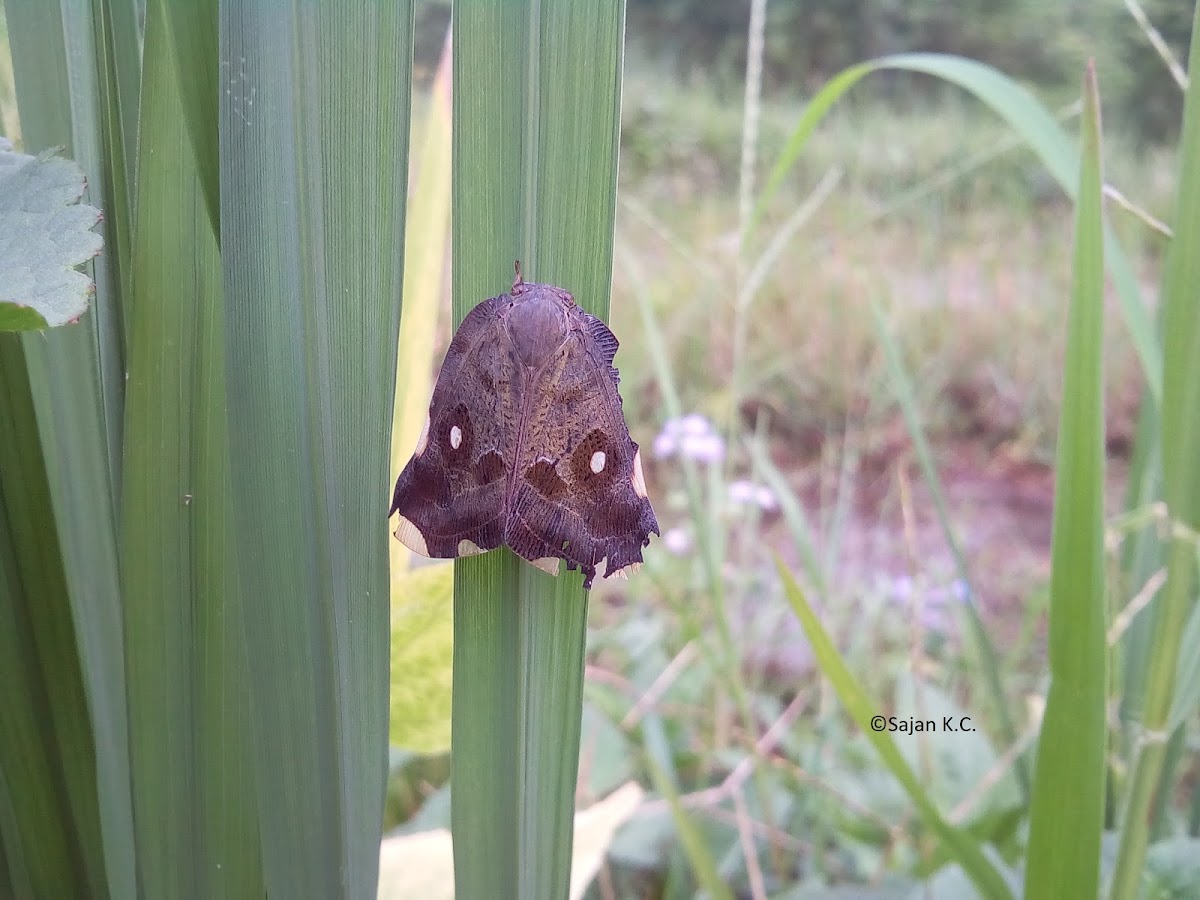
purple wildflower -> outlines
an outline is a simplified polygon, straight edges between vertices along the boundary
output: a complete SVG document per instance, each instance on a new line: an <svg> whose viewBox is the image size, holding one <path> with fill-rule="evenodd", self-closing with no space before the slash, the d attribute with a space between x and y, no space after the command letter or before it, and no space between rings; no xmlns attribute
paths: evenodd
<svg viewBox="0 0 1200 900"><path fill-rule="evenodd" d="M770 488L747 480L732 481L728 486L728 497L731 504L743 506L757 506L763 510L771 510L777 508L777 500Z"/></svg>
<svg viewBox="0 0 1200 900"><path fill-rule="evenodd" d="M720 462L724 455L724 441L706 418L698 414L693 413L677 419L668 420L654 442L653 448L655 456L659 458L668 458L677 454L683 457L706 463Z"/></svg>
<svg viewBox="0 0 1200 900"><path fill-rule="evenodd" d="M662 537L663 543L668 551L676 555L686 555L691 549L692 543L691 536L685 528L680 527L676 527L667 530Z"/></svg>

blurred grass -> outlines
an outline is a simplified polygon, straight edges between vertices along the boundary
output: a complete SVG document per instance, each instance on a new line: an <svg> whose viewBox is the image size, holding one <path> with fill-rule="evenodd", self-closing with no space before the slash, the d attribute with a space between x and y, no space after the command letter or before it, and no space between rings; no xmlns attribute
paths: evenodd
<svg viewBox="0 0 1200 900"><path fill-rule="evenodd" d="M1010 134L1003 124L963 97L950 95L909 108L847 98L813 135L778 203L789 209L831 168L843 171L837 187L767 278L759 303L772 314L750 320L747 365L751 397L808 424L827 427L865 409L885 383L866 298L896 296L894 335L919 366L918 397L932 435L941 438L974 433L983 426L992 445L1009 445L1043 463L1052 461L1062 385L1044 353L1061 360L1065 348L1056 299L1069 292L1069 267L1040 261L1070 259L1070 204L1030 152L1014 147L958 174L963 159L984 156ZM736 162L742 124L741 110L702 85L687 85L632 60L622 109L621 198L616 219L621 243L635 251L643 278L637 287L664 318L662 349L679 385L682 409L719 410L722 370L732 353L731 319L720 295L720 275L733 272ZM1160 219L1171 213L1173 150L1168 147L1141 148L1121 132L1105 138L1108 179ZM1122 325L1110 315L1105 327L1106 391L1110 414L1110 442L1127 447L1132 438L1142 379ZM630 277L617 266L613 322L628 356L622 366L623 383L642 387L656 380ZM1117 211L1112 224L1132 252L1140 280L1152 284L1166 242ZM799 109L793 99L768 95L762 107L760 158L773 159ZM656 391L630 390L626 415L650 428L660 424ZM895 197L912 192L914 198L892 209Z"/></svg>
<svg viewBox="0 0 1200 900"><path fill-rule="evenodd" d="M9 46L7 19L0 14L0 134L6 137L15 144L20 145L20 131L14 90L14 77Z"/></svg>
<svg viewBox="0 0 1200 900"><path fill-rule="evenodd" d="M956 860L964 869L981 896L998 900L1012 895L1003 877L983 852L983 844L949 823L936 807L912 769L904 759L889 731L874 726L880 704L870 699L854 676L806 599L803 591L778 559L777 567L788 601L803 627L823 674L832 684L839 699L859 729L869 740L891 773L909 795L930 829L943 844L940 853Z"/></svg>
<svg viewBox="0 0 1200 900"><path fill-rule="evenodd" d="M1200 242L1200 93L1193 79L1186 94L1180 147L1177 204L1173 221L1174 236L1164 267L1162 293L1162 330L1164 350L1164 388L1159 436L1162 462L1162 497L1173 523L1193 533L1200 529L1200 440L1200 369L1195 352L1200 343L1200 309L1195 292L1200 281L1200 259L1194 249ZM1185 626L1196 607L1197 552L1190 535L1173 533L1166 539L1167 581L1155 613L1153 651L1146 656L1145 696L1127 801L1123 814L1121 843L1110 895L1118 900L1135 897L1153 825L1162 819L1154 795L1167 789L1159 780L1169 765L1167 730ZM1196 4L1188 66L1194 80L1200 69L1200 6ZM1149 812L1157 807L1154 823Z"/></svg>
<svg viewBox="0 0 1200 900"><path fill-rule="evenodd" d="M445 296L449 241L451 142L451 45L449 31L419 127L420 143L410 178L405 241L404 294L397 359L397 391L394 403L390 479L393 484L411 456L427 416L433 377L435 336ZM398 540L389 542L389 562L393 580L407 571L411 551Z"/></svg>
<svg viewBox="0 0 1200 900"><path fill-rule="evenodd" d="M628 376L647 384L643 402L630 410L652 426L662 423L657 409L702 411L713 417L741 416L743 427L767 412L767 446L786 470L820 464L857 444L869 456L890 427L882 356L874 352L865 298L894 297L894 329L915 369L916 403L926 415L935 448L944 453L947 442L980 442L986 450L1040 467L1050 462L1063 395L1057 371L1064 361L1061 297L1069 290L1070 270L1053 262L1069 258L1071 205L1027 154L1012 152L994 158L984 151L1004 132L954 102L919 114L850 106L814 135L796 179L804 186L858 152L867 158L848 165L839 188L817 215L812 242L784 255L765 285L760 329L750 337L751 406L728 410L724 383L732 357L730 282L737 250L732 179L741 111L694 90L667 84L627 103L625 145L636 148L621 176L631 196L622 205L618 231L626 262L618 270L618 287L639 299L641 321L662 323L642 336L630 311L618 306L618 331L647 346ZM1122 327L1098 332L1108 364L1103 374L1109 421L1108 449L1120 456L1132 445L1147 353L1140 364ZM1171 206L1170 149L1135 155L1132 142L1108 139L1105 166L1135 202L1161 216ZM1030 602L1022 647L1006 661L1005 692L1032 687L1043 653L1036 620L1039 603ZM1140 282L1153 282L1165 242L1117 211L1113 228L1133 251ZM855 654L880 651L868 600L839 579L831 603L850 602L857 611ZM659 464L654 482L664 483L672 522L697 518L673 464ZM1014 573L1015 600L1038 590L1038 573ZM764 142L780 140L771 120L787 116L769 102L764 109ZM1020 615L1020 607L988 605L987 625ZM724 561L743 580L754 555ZM804 447L806 430L824 431L825 447ZM979 711L978 682L957 682ZM781 207L799 202L799 191L785 187ZM827 430L845 428L844 444L834 447ZM872 656L871 680L890 681ZM962 154L985 160L978 168L960 165ZM663 573L686 571L680 564L663 563ZM824 519L828 495L822 493L817 516ZM671 620L686 626L687 614L672 611ZM880 448L889 467L895 449ZM839 132L840 121L853 123L854 131ZM948 148L944 166L934 148Z"/></svg>
<svg viewBox="0 0 1200 900"><path fill-rule="evenodd" d="M910 360L919 361L918 399L934 435L949 438L984 430L992 445L1010 445L1039 461L1052 461L1061 385L1044 351L1061 360L1064 348L1057 299L1069 292L1069 268L1041 261L1070 259L1070 203L1030 152L1014 148L939 185L941 175L1007 141L1008 129L976 104L955 95L911 110L847 97L812 136L777 202L780 210L792 209L827 171L841 170L840 183L765 281L758 304L770 314L751 317L747 350L749 396L799 426L828 428L868 408L885 383L866 298L895 297L894 334ZM624 202L617 212L622 242L636 248L647 279L638 286L666 319L664 345L687 408L713 412L720 408L721 374L732 357L732 316L721 297L721 276L734 272L735 171L742 115L736 104L722 103L707 90L658 80L635 69L629 79L623 122L622 189L638 209L653 210L653 226ZM1160 218L1170 213L1172 150L1140 149L1118 135L1106 142L1109 179ZM1130 444L1142 379L1120 320L1110 316L1105 332L1111 441ZM1165 242L1118 213L1113 227L1128 244L1141 280L1152 282ZM653 377L634 305L618 304L615 325L632 353L624 378L647 384ZM775 158L798 108L788 99L768 98L761 113L762 158ZM635 393L627 405L631 416L649 420L655 395ZM629 280L618 269L617 298L635 294ZM906 192L916 196L898 208L892 201Z"/></svg>
<svg viewBox="0 0 1200 900"><path fill-rule="evenodd" d="M404 293L397 358L397 389L393 409L390 485L410 459L426 418L433 377L435 336L447 287L446 283L451 195L451 45L448 31L425 109L421 115L419 149L410 178L405 244ZM446 752L450 747L453 567L448 564L428 565L410 572L411 551L398 540L389 540L391 590L390 709L389 736L391 745L428 753Z"/></svg>
<svg viewBox="0 0 1200 900"><path fill-rule="evenodd" d="M943 172L957 168L956 152L981 155L1004 134L990 119L955 102L919 114L851 105L814 136L795 188L783 188L782 207L845 155L868 169L869 178L858 177L851 165L807 232L816 237L785 254L765 284L760 306L771 313L754 321L748 343L751 399L772 412L765 443L794 485L796 463L807 464L794 435L809 426L837 431L839 447L824 447L823 456L871 454L890 426L885 358L876 351L866 298L893 297L892 324L914 373L915 401L923 412L936 453L945 451L943 441L966 439L1039 466L1051 461L1063 386L1056 373L1065 353L1061 298L1070 286L1069 255L1071 207L1027 155L1014 150L942 185ZM732 271L736 242L729 224L737 218L732 186L701 154L641 159L628 151L639 127L674 154L668 127L690 128L676 101L716 122L712 142L741 127L740 114L701 90L663 84L659 118L631 126L627 103L622 174L625 199L618 209L619 262L615 286L614 327L621 338L626 407L635 434L653 432L667 415L697 409L715 418L725 415L724 373L731 357L730 308L721 278ZM870 653L869 690L891 694L889 666L876 657L899 651L905 639L902 612L877 595L855 596L845 576L867 580L876 573L834 571L833 595L852 605L837 615L857 636L854 654ZM1104 332L1112 447L1129 446L1141 385L1139 364L1120 325ZM1174 155L1158 150L1139 168L1130 149L1113 140L1110 170L1134 172L1121 188L1160 214L1170 192L1160 173ZM675 564L659 555L647 575L612 595L656 606L672 577L696 593L709 581L687 559ZM1034 687L1043 651L1033 602L1024 640L1006 659L1006 688L1016 696ZM719 704L696 712L702 760L717 766L728 746L729 709ZM974 661L957 661L952 643L933 657L973 714L981 709ZM1138 272L1149 281L1157 269L1163 240L1147 236L1117 212L1115 227L1136 251ZM815 514L823 547L834 519L847 519L851 533L860 527L849 491L837 493L839 515L823 493ZM666 463L651 477L677 523L691 504ZM753 556L737 556L736 607L742 607L744 584L754 584ZM654 613L687 632L695 616L687 603ZM1011 572L1013 591L1037 591L1039 572ZM988 604L988 625L1020 615L1018 608ZM865 130L890 150L883 158L862 148ZM607 629L628 618L596 609ZM932 145L948 147L944 163L921 150ZM695 771L680 771L683 802ZM764 119L783 118L780 107L767 102ZM896 192L914 195L914 199L891 209ZM763 524L774 542L779 528L769 516ZM862 477L849 462L848 487ZM645 330L647 307L659 329Z"/></svg>
<svg viewBox="0 0 1200 900"><path fill-rule="evenodd" d="M440 561L393 575L392 588L389 714L389 742L393 747L429 755L447 753L451 742L452 678L453 567L449 562Z"/></svg>
<svg viewBox="0 0 1200 900"><path fill-rule="evenodd" d="M948 513L944 492L914 397L912 380L901 362L899 350L891 336L887 323L877 306L872 311L880 344L888 361L890 380L905 419L905 424L924 477L944 540L953 558L959 581L963 588L963 606L987 687L989 704L999 726L1000 737L1008 744L1016 741L1016 728L1002 680L997 653L982 616L978 591L971 574L961 541ZM1023 794L1028 798L1030 780L1026 761L1018 756L1014 766Z"/></svg>

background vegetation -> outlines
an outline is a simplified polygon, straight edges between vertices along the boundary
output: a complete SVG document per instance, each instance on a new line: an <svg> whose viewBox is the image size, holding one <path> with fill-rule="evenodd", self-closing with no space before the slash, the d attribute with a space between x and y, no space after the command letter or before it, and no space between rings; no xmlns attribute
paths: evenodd
<svg viewBox="0 0 1200 900"><path fill-rule="evenodd" d="M761 98L748 125L744 97L750 4L629 3L613 314L626 407L635 437L648 447L665 538L640 579L599 588L591 617L579 798L598 798L630 776L658 792L617 835L591 896L683 896L709 872L740 896L821 897L834 885L873 885L863 896L966 896L963 870L943 861L919 805L814 676L827 673L782 602L771 553L802 569L819 614L872 707L888 715L969 714L985 724L976 735L899 736L898 749L952 824L991 844L1011 885L1021 884L1036 739L1049 684L1047 635L1056 454L1064 405L1068 301L1076 284L1074 208L1053 167L975 98L926 75L881 71L842 96L810 137L769 206L767 239L789 235L757 289L739 348L739 291L748 270L742 232L747 128L756 136L750 191L757 191L816 91L842 68L881 52L930 48L985 59L1030 88L1071 135L1079 132L1079 72L1094 57L1103 105L1107 221L1130 257L1141 304L1155 309L1170 223L1180 203L1178 142L1183 92L1129 9L1033 4L767 5ZM1102 600L1114 686L1105 695L1115 749L1104 758L1100 885L1108 891L1139 731L1142 676L1154 647L1156 595L1165 574L1144 553L1155 508L1139 489L1144 472L1146 375L1110 281L1102 335L1107 590ZM1145 896L1187 896L1200 806L1195 790L1194 705L1174 737L1140 886ZM442 821L439 782L420 775L398 781L407 800L393 810L407 832ZM1191 3L1139 5L1182 61L1191 35ZM970 622L973 601L993 642L1003 689L996 695ZM731 678L740 682L754 711L753 729L742 720ZM1080 882L1065 881L1064 895L1087 896ZM1068 815L1080 815L1078 801L1058 796ZM715 607L713 554L724 607ZM1028 896L1059 895L1033 881ZM788 215L808 207L794 232Z"/></svg>
<svg viewBox="0 0 1200 900"><path fill-rule="evenodd" d="M456 76L476 103L456 108L456 141L473 134L475 163L449 183L450 99L433 81L450 17L449 3L427 0L415 7L414 131L407 254L403 329L424 312L418 338L401 337L396 466L404 462L451 321L505 280L490 270L515 253L603 309L608 233L615 230L611 313L626 411L664 531L636 579L599 583L562 661L528 621L511 648L492 642L485 623L468 649L461 625L480 597L548 598L538 577L500 556L455 581L456 677L473 668L475 687L456 686L456 760L448 745L449 571L393 560L392 751L383 829L395 840L450 825L452 765L461 771L455 816L519 822L511 829L478 828L458 860L460 897L564 882L565 808L589 806L634 781L645 791L606 833L576 897L732 897L1195 896L1200 890L1200 629L1194 577L1200 525L1196 271L1185 252L1200 239L1200 115L1181 131L1185 94L1163 53L1185 70L1196 6L1187 0L1121 4L852 1L837 4L628 0L615 221L571 216L575 180L611 199L613 172L583 163L563 134L586 127L595 149L612 133L603 103L566 102L572 90L597 90L588 2L547 4L570 13L545 30L531 17L475 21L475 36L457 44ZM198 617L193 653L147 657L185 688L183 704L151 692L130 692L134 761L106 759L138 784L143 810L190 802L175 828L115 829L95 760L49 757L50 813L24 819L0 803L0 885L26 875L14 846L45 848L28 858L97 896L190 878L171 859L207 860L220 841L240 848L233 877L295 896L314 883L351 897L370 893L375 787L370 740L354 741L356 715L378 732L382 694L351 689L348 677L380 681L380 621L355 623L366 659L344 651L332 562L326 585L297 583L251 621L269 686L291 705L255 718L249 701L206 707L205 648L237 658L226 622ZM203 171L223 159L219 183L281 168L185 136L184 119L205 114L186 93L144 98L189 176L141 165L138 202L163 218L142 218L135 260L161 287L187 259L220 272L210 230L212 205L252 218L255 201L213 197ZM331 229L330 260L368 253L382 294L400 268L357 223L373 199L337 189L348 245ZM289 535L297 513L262 522L272 502L255 494L240 520L286 572L309 551ZM190 743L215 708L225 729L251 743L259 777L212 756L230 745ZM29 716L40 746L68 746L61 722L83 722L82 698L68 696L55 725L32 703L0 706ZM876 713L903 721L970 717L976 731L874 734L865 720ZM147 31L147 58L171 72L209 61L202 39L168 46ZM243 343L241 427L272 421ZM190 616L147 625L129 616L126 639L154 648L159 627L188 649ZM260 839L240 837L235 813L253 776L276 798L254 810ZM558 53L504 85L507 106L487 102L512 54ZM171 771L208 772L222 805L172 791ZM245 440L242 479L285 453L269 434ZM332 124L354 91L332 65L324 101L307 98ZM885 54L921 50L972 57L1013 78L946 58L902 57L870 71L844 69ZM311 695L288 687L319 636L330 635ZM139 481L129 495L177 514L177 485ZM437 869L431 844L390 869L385 845L383 878ZM0 124L16 132L7 54L0 52ZM492 189L518 204L496 218L462 212ZM40 661L14 656L28 685L3 697L39 698ZM558 202L540 208L525 167L533 157ZM457 256L452 316L445 213L453 201ZM12 823L35 822L56 840L17 844ZM537 687L538 672L579 670L583 683ZM303 252L278 265L242 261L242 279L314 258ZM150 519L111 541L137 547L156 533ZM348 371L364 376L336 318L331 324ZM572 748L571 690L583 690L578 755ZM286 854L310 843L327 849L292 872ZM184 319L186 348L220 322ZM174 717L176 744L157 743L156 716ZM225 135L249 112L222 100ZM134 388L167 405L184 387ZM147 355L180 343L166 333L139 345ZM574 585L555 585L554 603L580 603ZM517 589L495 592L486 579L530 578ZM1103 122L1083 72L1093 58ZM0 740L0 776L19 757ZM158 444L150 442L138 464L154 469ZM519 7L463 1L477 13ZM562 89L534 113L522 103ZM382 454L380 426L361 439ZM314 496L345 483L332 471ZM349 464L363 484L381 473Z"/></svg>

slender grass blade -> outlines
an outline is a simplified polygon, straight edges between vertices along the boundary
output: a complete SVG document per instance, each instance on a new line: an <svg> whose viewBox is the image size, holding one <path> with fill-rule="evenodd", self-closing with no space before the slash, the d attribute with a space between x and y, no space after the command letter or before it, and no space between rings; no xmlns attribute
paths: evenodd
<svg viewBox="0 0 1200 900"><path fill-rule="evenodd" d="M12 897L108 897L96 779L96 759L62 556L53 519L49 488L20 339L10 335L0 338L0 685L0 823L0 853L8 859L7 873L0 871L0 893Z"/></svg>
<svg viewBox="0 0 1200 900"><path fill-rule="evenodd" d="M1016 742L1016 730L1004 691L998 658L979 609L978 599L974 591L967 558L962 549L949 515L933 455L921 421L911 377L904 365L899 348L888 328L881 309L873 302L872 314L875 330L886 356L890 383L900 405L908 431L913 441L926 483L930 490L943 534L951 550L960 579L968 587L964 607L971 634L979 650L985 681L996 711L1003 739L1010 744ZM1014 764L1014 769L1023 793L1028 795L1030 780L1025 760L1019 757Z"/></svg>
<svg viewBox="0 0 1200 900"><path fill-rule="evenodd" d="M1078 185L1078 162L1073 143L1047 110L1029 91L994 68L973 60L941 54L913 53L884 57L850 67L831 79L809 102L788 139L758 199L747 230L754 229L817 126L839 98L871 72L889 69L909 70L937 76L972 93L1006 121L1033 150L1063 190L1073 198ZM1118 240L1106 228L1106 261L1119 299L1123 317L1135 347L1154 402L1158 402L1162 394L1162 354L1133 269Z"/></svg>
<svg viewBox="0 0 1200 900"><path fill-rule="evenodd" d="M715 862L702 834L680 801L679 794L667 773L666 774L651 756L647 760L655 786L667 802L679 836L680 842L695 877L711 900L733 900L734 895L728 886L721 879Z"/></svg>
<svg viewBox="0 0 1200 900"><path fill-rule="evenodd" d="M874 710L868 697L849 669L817 616L807 602L802 590L778 558L776 564L788 600L797 616L812 647L815 658L851 717L874 747L889 770L909 795L924 821L942 842L947 855L958 862L984 898L1006 898L1012 895L1002 875L990 861L974 838L947 822L933 803L890 735L871 726Z"/></svg>
<svg viewBox="0 0 1200 900"><path fill-rule="evenodd" d="M1103 366L1104 246L1099 95L1093 66L1089 65L1085 79L1080 176L1076 212L1074 265L1056 468L1049 629L1050 684L1038 747L1031 811L1025 886L1027 897L1096 896L1099 886L1100 839L1104 813L1106 730L1106 615L1104 525L1105 464Z"/></svg>
<svg viewBox="0 0 1200 900"><path fill-rule="evenodd" d="M1172 518L1195 532L1200 526L1200 440L1200 367L1195 354L1200 342L1200 306L1195 289L1200 282L1200 259L1194 251L1200 243L1200 94L1192 83L1186 94L1179 154L1179 182L1172 241L1167 254L1163 276L1163 393L1161 426L1163 497ZM1148 655L1141 737L1122 821L1121 842L1110 895L1121 900L1135 896L1150 834L1148 811L1152 808L1166 751L1167 730L1183 633L1196 602L1196 552L1191 541L1177 535L1167 550L1168 577L1157 607L1152 654ZM1200 4L1194 15L1188 71L1200 72L1200 20Z"/></svg>
<svg viewBox="0 0 1200 900"><path fill-rule="evenodd" d="M240 67L235 68L233 60L221 58L219 50L219 0L161 0L177 65L176 75L194 158L201 183L210 225L215 234L220 235L220 182L218 127L218 103L223 83L228 83L230 91Z"/></svg>

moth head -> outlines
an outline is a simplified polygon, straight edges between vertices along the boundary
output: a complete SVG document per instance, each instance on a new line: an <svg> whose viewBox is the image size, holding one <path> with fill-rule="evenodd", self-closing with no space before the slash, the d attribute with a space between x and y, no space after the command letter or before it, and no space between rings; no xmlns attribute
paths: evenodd
<svg viewBox="0 0 1200 900"><path fill-rule="evenodd" d="M547 284L528 283L524 280L519 259L514 264L515 276L510 295L514 298L532 292L537 292L554 295L568 309L576 305L573 295L569 291ZM510 308L515 304L509 303Z"/></svg>
<svg viewBox="0 0 1200 900"><path fill-rule="evenodd" d="M505 318L505 324L511 341L523 364L530 368L540 368L557 352L569 335L570 327L568 308L557 290L544 285L524 285L524 289L518 294L514 294Z"/></svg>

